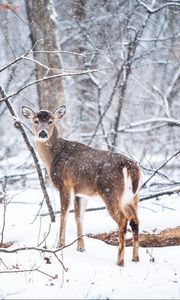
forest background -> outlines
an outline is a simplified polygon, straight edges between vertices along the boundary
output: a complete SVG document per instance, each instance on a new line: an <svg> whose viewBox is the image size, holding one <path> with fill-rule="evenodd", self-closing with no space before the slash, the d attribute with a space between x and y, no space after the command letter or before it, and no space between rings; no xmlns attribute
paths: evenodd
<svg viewBox="0 0 180 300"><path fill-rule="evenodd" d="M180 1L152 0L143 1L139 0L99 0L56 0L52 1L48 0L26 1L20 0L8 2L12 4L17 4L20 8L13 12L0 10L0 132L1 139L0 156L0 200L2 207L9 191L33 188L39 188L39 182L33 158L19 131L19 126L23 128L29 140L33 145L33 138L29 128L21 114L21 106L26 105L36 110L40 108L52 110L64 103L67 107L66 118L60 122L60 134L67 139L74 139L100 149L107 149L125 154L132 158L140 164L144 173L144 183L140 200L146 199L157 198L161 195L179 194L180 188L179 164L180 146L180 104L179 100L180 66ZM2 221L1 242L3 241L5 225ZM49 180L45 178L46 186L50 187ZM43 176L45 173L42 165Z"/></svg>

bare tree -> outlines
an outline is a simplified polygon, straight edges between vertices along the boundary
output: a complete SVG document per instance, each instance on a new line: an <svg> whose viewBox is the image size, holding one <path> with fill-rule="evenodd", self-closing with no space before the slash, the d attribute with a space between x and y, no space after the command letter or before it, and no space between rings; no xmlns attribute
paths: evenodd
<svg viewBox="0 0 180 300"><path fill-rule="evenodd" d="M62 104L66 100L71 128L70 134L74 136L79 140L89 144L94 144L99 148L108 148L114 151L124 151L143 164L149 176L173 154L179 151L179 81L180 77L179 60L179 1L169 1L161 0L157 1L123 0L108 1L86 0L61 1L39 0L35 2L31 0L22 5L22 16L27 24L22 33L23 37L19 34L19 48L15 47L14 41L18 38L17 32L13 33L12 28L15 20L6 13L3 19L0 40L4 40L1 54L1 63L0 78L7 95L13 99L17 112L21 103L20 99L26 102L32 101L34 105L50 109ZM164 168L169 173L172 167L178 169L178 160L173 160ZM101 72L93 73L87 71L93 69L101 69ZM85 70L80 76L73 76L74 72L79 75L78 70ZM32 50L22 58L22 53L26 53L32 46ZM29 24L31 28L31 44L29 37ZM63 63L64 68L70 72L61 72ZM4 70L5 63L12 65ZM28 18L23 10L25 5ZM39 104L37 100L36 89L38 92ZM3 135L7 130L0 129ZM177 178L173 178L172 182L177 182ZM57 16L55 21L54 14L54 9ZM5 113L2 108L1 117ZM11 64L12 56L15 63ZM166 181L171 177L166 175ZM57 34L61 34L60 41ZM22 45L27 45L25 50Z"/></svg>
<svg viewBox="0 0 180 300"><path fill-rule="evenodd" d="M26 2L27 12L30 25L31 29L31 38L34 49L34 57L37 62L36 65L36 73L37 79L43 78L43 77L55 74L58 71L62 70L62 64L60 55L59 50L59 40L53 5L52 1L39 0L35 2L32 0ZM50 82L40 82L37 86L39 102L39 106L42 108L51 109L65 103L64 102L65 100L64 94L63 83L61 78L57 78Z"/></svg>

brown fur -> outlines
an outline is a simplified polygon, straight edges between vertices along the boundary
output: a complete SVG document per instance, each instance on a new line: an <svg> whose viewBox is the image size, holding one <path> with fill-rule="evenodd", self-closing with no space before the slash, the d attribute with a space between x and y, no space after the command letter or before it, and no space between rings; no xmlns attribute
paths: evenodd
<svg viewBox="0 0 180 300"><path fill-rule="evenodd" d="M119 247L117 265L124 266L125 237L127 224L129 220L132 228L134 245L133 248L133 261L139 261L138 248L138 227L139 221L137 215L138 194L140 186L141 176L141 172L139 167L134 161L123 155L108 151L98 150L80 143L73 141L69 141L58 137L58 131L55 123L57 118L61 118L65 114L61 112L62 107L58 109L53 113L45 111L35 113L30 109L26 107L21 109L26 118L32 118L34 136L38 138L42 131L47 132L48 136L47 140L36 140L37 149L47 169L50 178L53 184L60 192L61 208L61 221L60 228L59 245L65 245L65 236L66 222L70 200L70 196L73 191L75 198L75 217L77 225L78 236L82 235L83 231L81 203L79 196L83 195L90 196L100 196L104 202L110 215L114 219L118 226L119 230ZM132 190L134 196L133 200L124 205L122 202L126 194L126 190L123 169L127 169L127 176L131 178ZM78 241L78 251L84 251L84 240L81 236ZM48 124L49 120L52 121L52 124Z"/></svg>

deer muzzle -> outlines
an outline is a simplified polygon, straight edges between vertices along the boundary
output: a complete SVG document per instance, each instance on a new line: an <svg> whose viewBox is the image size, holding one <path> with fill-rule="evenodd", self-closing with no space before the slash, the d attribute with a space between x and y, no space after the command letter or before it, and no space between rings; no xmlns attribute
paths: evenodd
<svg viewBox="0 0 180 300"><path fill-rule="evenodd" d="M45 130L41 130L39 133L39 139L43 140L47 140L48 139L48 135L46 131Z"/></svg>

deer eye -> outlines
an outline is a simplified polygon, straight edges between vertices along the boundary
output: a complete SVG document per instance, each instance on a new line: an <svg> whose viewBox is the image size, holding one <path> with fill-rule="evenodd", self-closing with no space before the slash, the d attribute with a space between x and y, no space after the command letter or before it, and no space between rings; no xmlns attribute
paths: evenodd
<svg viewBox="0 0 180 300"><path fill-rule="evenodd" d="M51 125L52 124L52 120L49 120L48 123L48 125Z"/></svg>
<svg viewBox="0 0 180 300"><path fill-rule="evenodd" d="M36 118L36 120L34 120L34 122L36 125L40 123L39 122Z"/></svg>

